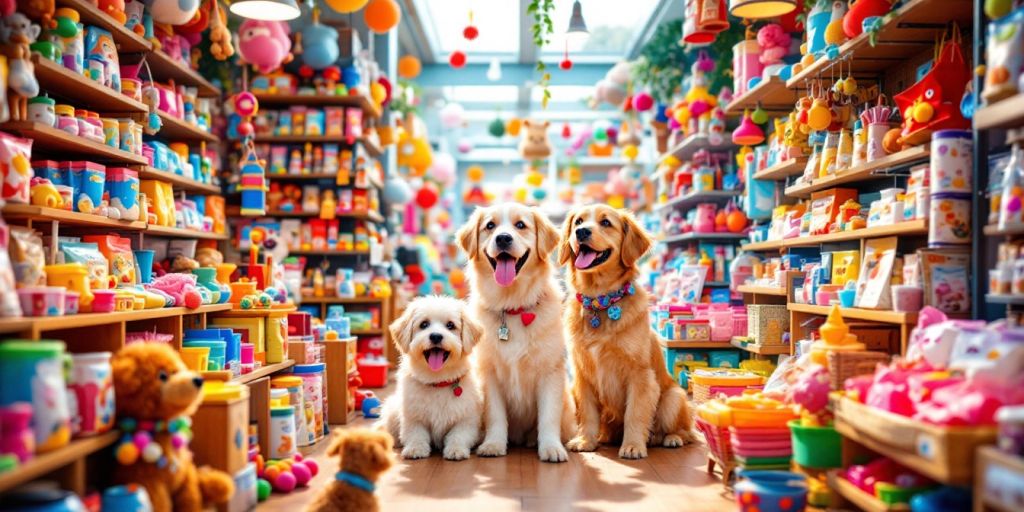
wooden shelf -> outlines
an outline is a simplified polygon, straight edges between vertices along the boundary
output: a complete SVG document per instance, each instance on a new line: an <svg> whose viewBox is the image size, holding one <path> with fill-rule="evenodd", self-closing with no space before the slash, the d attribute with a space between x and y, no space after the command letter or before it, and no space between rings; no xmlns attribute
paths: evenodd
<svg viewBox="0 0 1024 512"><path fill-rule="evenodd" d="M126 53L149 52L152 48L152 43L134 32L126 28L123 23L118 22L97 7L95 3L89 0L57 0L56 7L69 7L75 9L79 14L81 22L87 26L95 26L110 31L119 52Z"/></svg>
<svg viewBox="0 0 1024 512"><path fill-rule="evenodd" d="M838 473L843 470L836 469L828 472L828 482L829 488L833 490L845 499L857 507L865 512L906 512L910 511L910 507L906 504L896 505L888 505L876 497L865 492L844 478Z"/></svg>
<svg viewBox="0 0 1024 512"><path fill-rule="evenodd" d="M720 233L706 233L691 232L683 234L668 236L658 241L665 244L670 244L682 242L707 240L712 241L731 241L742 240L748 236L743 233L732 233L728 232Z"/></svg>
<svg viewBox="0 0 1024 512"><path fill-rule="evenodd" d="M978 108L973 118L974 126L976 130L983 130L1001 128L1016 128L1024 125L1024 93L1018 94L987 106Z"/></svg>
<svg viewBox="0 0 1024 512"><path fill-rule="evenodd" d="M18 219L34 221L55 221L68 225L83 227L93 227L112 228L120 230L140 231L146 229L146 223L139 221L129 221L113 220L106 217L60 209L31 205L9 203L2 208L3 218L8 219Z"/></svg>
<svg viewBox="0 0 1024 512"><path fill-rule="evenodd" d="M828 243L886 237L887 236L923 236L928 234L927 220L923 219L918 219L889 225L871 227L857 230L837 232L823 235L807 236L797 238L787 239L783 242L785 247L813 247L824 243Z"/></svg>
<svg viewBox="0 0 1024 512"><path fill-rule="evenodd" d="M752 177L757 180L763 180L782 181L792 176L802 174L807 164L808 159L804 158L795 158L781 162L755 173Z"/></svg>
<svg viewBox="0 0 1024 512"><path fill-rule="evenodd" d="M1024 235L1024 226L1015 226L1000 230L998 225L988 225L984 227L984 234L990 236L1019 236Z"/></svg>
<svg viewBox="0 0 1024 512"><path fill-rule="evenodd" d="M316 144L327 143L336 143L343 146L350 147L345 141L343 136L337 135L275 135L263 134L254 137L254 143L273 144L299 144L312 143Z"/></svg>
<svg viewBox="0 0 1024 512"><path fill-rule="evenodd" d="M785 189L785 195L789 197L800 198L810 197L812 193L845 184L870 180L883 179L890 177L879 172L925 160L929 158L929 145L914 146L907 149L861 165L855 166L821 178L816 179L810 183L798 184Z"/></svg>
<svg viewBox="0 0 1024 512"><path fill-rule="evenodd" d="M383 335L384 333L383 329L379 328L373 328L375 329L357 330L353 330L349 332L353 336L376 336Z"/></svg>
<svg viewBox="0 0 1024 512"><path fill-rule="evenodd" d="M126 115L142 115L148 113L148 106L69 69L34 52L31 59L35 67L35 74L42 90L47 92L49 96L67 101L74 105L86 105L92 110L103 114Z"/></svg>
<svg viewBox="0 0 1024 512"><path fill-rule="evenodd" d="M45 156L60 160L67 160L78 156L104 163L111 163L137 165L145 165L149 162L144 156L131 153L118 149L74 135L50 126L29 121L10 121L0 125L0 130L16 134L33 140L33 159L40 160Z"/></svg>
<svg viewBox="0 0 1024 512"><path fill-rule="evenodd" d="M287 369L295 365L295 361L289 359L279 363L271 364L264 366L249 373L240 375L231 379L230 382L245 384Z"/></svg>
<svg viewBox="0 0 1024 512"><path fill-rule="evenodd" d="M316 181L325 180L336 181L337 175L333 173L299 174L285 174L267 173L266 178L271 181ZM347 185L344 187L350 187L360 189L368 189L374 187L381 188L381 184L372 175L368 178L369 186L363 187L358 187L354 185Z"/></svg>
<svg viewBox="0 0 1024 512"><path fill-rule="evenodd" d="M372 117L380 117L380 110L370 99L363 95L351 95L347 96L331 95L296 94L287 95L258 93L256 97L261 107L302 105L307 106L339 106L358 107Z"/></svg>
<svg viewBox="0 0 1024 512"><path fill-rule="evenodd" d="M687 137L673 147L658 160L663 160L670 155L684 162L690 160L697 151L704 149L710 151L729 151L737 149L728 135L723 135L722 143L717 145L710 144L709 135L697 133Z"/></svg>
<svg viewBox="0 0 1024 512"><path fill-rule="evenodd" d="M384 221L383 217L379 212L373 211L363 212L341 213L336 214L336 218L343 219L348 219L368 221L380 223ZM266 212L265 217L300 218L310 218L314 217L319 218L320 212L312 212L298 211L288 212L276 210Z"/></svg>
<svg viewBox="0 0 1024 512"><path fill-rule="evenodd" d="M329 296L322 297L308 296L304 296L300 299L303 304L323 303L328 304L381 304L385 299L373 297L360 297L348 298Z"/></svg>
<svg viewBox="0 0 1024 512"><path fill-rule="evenodd" d="M828 76L829 69L837 62L843 62L844 69L851 65L854 74L860 76L868 75L875 76L894 66L904 64L909 59L917 56L931 48L937 36L942 34L950 22L958 22L961 27L970 26L973 14L972 2L941 2L941 7L936 0L909 0L889 16L889 21L882 26L875 37L877 44L871 45L871 34L865 32L841 45L838 57L832 61L823 56L787 80L787 87L791 89L804 88L806 80L820 76Z"/></svg>
<svg viewBox="0 0 1024 512"><path fill-rule="evenodd" d="M176 142L197 143L202 142L213 143L219 140L214 134L204 131L199 127L188 123L181 119L172 116L162 111L158 111L158 115L162 122L162 126L156 136L171 142Z"/></svg>
<svg viewBox="0 0 1024 512"><path fill-rule="evenodd" d="M719 204L724 204L742 194L742 191L714 190L710 191L695 191L679 196L670 199L666 202L654 206L654 210L658 211L672 208L676 208L684 210L690 209L700 203L709 202Z"/></svg>
<svg viewBox="0 0 1024 512"><path fill-rule="evenodd" d="M985 294L985 301L989 303L1012 305L1024 305L1024 295L1018 294L990 294Z"/></svg>
<svg viewBox="0 0 1024 512"><path fill-rule="evenodd" d="M98 435L74 440L66 446L53 451L37 455L28 461L19 465L14 469L0 474L0 492L11 490L35 479L44 476L78 461L92 454L107 448L115 443L120 435L119 431L114 430Z"/></svg>
<svg viewBox="0 0 1024 512"><path fill-rule="evenodd" d="M887 310L873 310L857 308L839 308L843 318L878 322L883 323L901 325L915 325L917 322L917 313L904 313ZM793 303L789 303L787 307L789 311L823 316L827 316L831 312L832 306L823 306Z"/></svg>
<svg viewBox="0 0 1024 512"><path fill-rule="evenodd" d="M225 233L220 233L206 232L190 229L152 225L148 225L146 229L147 235L180 238L212 240L217 240L219 241L228 240L229 236Z"/></svg>
<svg viewBox="0 0 1024 512"><path fill-rule="evenodd" d="M162 50L155 50L145 55L153 80L158 81L165 81L172 80L178 85L183 85L197 88L200 97L219 97L221 93L220 89L215 86L205 78L197 71L174 59Z"/></svg>
<svg viewBox="0 0 1024 512"><path fill-rule="evenodd" d="M777 75L773 75L767 80L762 80L757 86L734 98L724 109L726 115L736 115L743 114L744 110L757 108L759 102L764 109L771 110L791 110L797 99L796 89L788 88L785 81Z"/></svg>
<svg viewBox="0 0 1024 512"><path fill-rule="evenodd" d="M222 189L217 185L201 183L188 177L146 166L139 171L139 175L141 179L153 179L171 183L175 189L188 192L204 194L214 194L219 195Z"/></svg>
<svg viewBox="0 0 1024 512"><path fill-rule="evenodd" d="M741 338L733 338L730 343L734 347L754 354L763 355L779 355L790 354L791 349L789 345L763 345L750 342L744 343Z"/></svg>
<svg viewBox="0 0 1024 512"><path fill-rule="evenodd" d="M676 349L729 349L736 348L729 342L698 342L675 340L667 340L659 338L662 347Z"/></svg>
<svg viewBox="0 0 1024 512"><path fill-rule="evenodd" d="M759 295L778 296L786 297L787 293L785 287L774 287L750 285L742 285L736 288L739 292Z"/></svg>
<svg viewBox="0 0 1024 512"><path fill-rule="evenodd" d="M370 251L359 251L329 250L307 250L295 249L288 251L290 255L328 256L368 256Z"/></svg>
<svg viewBox="0 0 1024 512"><path fill-rule="evenodd" d="M784 240L771 240L769 241L747 243L742 245L741 249L745 251L769 251L778 250L784 247Z"/></svg>
<svg viewBox="0 0 1024 512"><path fill-rule="evenodd" d="M188 314L200 314L222 312L231 310L231 304L210 304L194 309L179 307L161 308L104 313L81 313L73 315L46 317L31 317L9 318L0 319L0 332L23 332L28 330L47 331L71 329L124 322L130 322L180 316Z"/></svg>

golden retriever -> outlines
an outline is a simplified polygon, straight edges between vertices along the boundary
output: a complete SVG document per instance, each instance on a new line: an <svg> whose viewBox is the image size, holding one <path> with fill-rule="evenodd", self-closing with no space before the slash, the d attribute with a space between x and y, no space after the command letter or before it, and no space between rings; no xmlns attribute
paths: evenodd
<svg viewBox="0 0 1024 512"><path fill-rule="evenodd" d="M623 458L646 458L648 442L675 448L695 439L692 429L692 419L684 392L667 372L657 334L649 326L647 293L633 282L640 273L635 263L651 248L652 240L629 212L614 209L605 205L592 205L572 210L563 224L559 263L568 266L568 284L575 297L569 300L565 312L565 322L574 369L573 394L577 404L579 426L576 436L567 446L574 451L594 451L600 442L623 436L619 456ZM596 311L584 307L583 301L616 292L623 293L620 300L604 304Z"/></svg>
<svg viewBox="0 0 1024 512"><path fill-rule="evenodd" d="M567 453L563 445L573 431L574 405L567 387L566 352L561 321L563 295L555 279L555 269L550 257L557 249L558 231L542 213L522 205L510 203L487 208L478 208L457 234L458 241L468 256L467 273L470 290L470 305L484 330L475 357L484 395L485 436L476 453L482 456L504 456L509 443L531 445L536 442L540 460L550 462L567 461Z"/></svg>
<svg viewBox="0 0 1024 512"><path fill-rule="evenodd" d="M441 450L445 460L465 460L479 440L483 408L482 396L471 371L470 354L481 334L481 328L467 317L465 302L451 297L429 296L418 298L411 302L402 315L391 324L390 332L401 354L395 394L384 403L381 422L402 447L401 456L409 460L429 457L433 446Z"/></svg>

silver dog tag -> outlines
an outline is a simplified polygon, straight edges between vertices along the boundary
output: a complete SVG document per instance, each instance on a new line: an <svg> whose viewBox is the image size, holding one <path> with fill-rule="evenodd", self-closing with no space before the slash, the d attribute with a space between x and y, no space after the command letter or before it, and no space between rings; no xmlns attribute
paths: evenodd
<svg viewBox="0 0 1024 512"><path fill-rule="evenodd" d="M509 341L509 328L505 325L501 325L498 329L498 336L499 340L504 341Z"/></svg>

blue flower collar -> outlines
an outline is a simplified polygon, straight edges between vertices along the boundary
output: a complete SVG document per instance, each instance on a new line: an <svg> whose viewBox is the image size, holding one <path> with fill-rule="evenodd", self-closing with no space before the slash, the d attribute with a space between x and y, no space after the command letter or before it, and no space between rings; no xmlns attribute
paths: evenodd
<svg viewBox="0 0 1024 512"><path fill-rule="evenodd" d="M601 311L605 311L609 319L613 321L619 320L622 314L621 307L615 304L624 298L635 293L635 287L632 282L626 282L622 288L613 292L592 297L577 293L576 298L581 304L583 308L592 312L589 323L592 328L596 328L600 326L601 322L599 315Z"/></svg>

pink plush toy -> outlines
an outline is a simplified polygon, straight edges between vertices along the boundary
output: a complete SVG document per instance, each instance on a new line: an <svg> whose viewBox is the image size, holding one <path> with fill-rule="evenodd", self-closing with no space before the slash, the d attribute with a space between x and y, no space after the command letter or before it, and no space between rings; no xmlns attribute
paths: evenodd
<svg viewBox="0 0 1024 512"><path fill-rule="evenodd" d="M173 273L169 273L163 276L155 278L149 286L170 296L174 299L174 306L183 306L193 309L199 308L202 304L202 298L196 286L197 279L195 275L189 274Z"/></svg>
<svg viewBox="0 0 1024 512"><path fill-rule="evenodd" d="M240 39L239 46L240 55L243 60L253 65L262 73L270 73L291 59L290 53L292 44L289 35L289 27L285 22L248 19L241 26L239 30Z"/></svg>
<svg viewBox="0 0 1024 512"><path fill-rule="evenodd" d="M790 389L791 400L809 413L816 414L824 410L828 403L828 396L830 389L830 379L827 367L819 365L815 365L802 372Z"/></svg>
<svg viewBox="0 0 1024 512"><path fill-rule="evenodd" d="M762 50L759 58L760 62L766 66L780 64L788 52L791 42L791 36L785 31L781 25L773 23L763 26L757 33L757 41Z"/></svg>
<svg viewBox="0 0 1024 512"><path fill-rule="evenodd" d="M907 360L912 363L925 364L928 369L945 370L949 364L951 352L960 332L961 328L980 329L984 327L984 321L961 321L951 320L941 311L928 305L920 312L917 325L911 335L908 345Z"/></svg>

